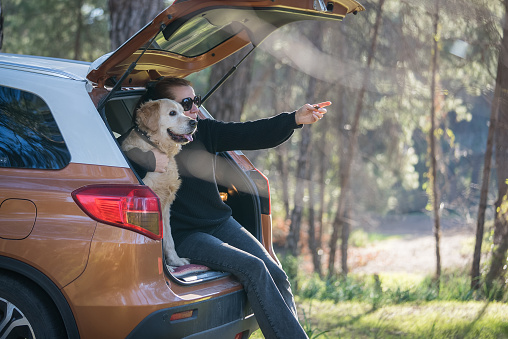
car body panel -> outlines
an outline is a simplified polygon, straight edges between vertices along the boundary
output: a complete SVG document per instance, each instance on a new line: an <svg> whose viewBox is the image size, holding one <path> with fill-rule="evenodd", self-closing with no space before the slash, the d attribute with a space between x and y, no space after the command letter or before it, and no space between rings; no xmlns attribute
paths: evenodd
<svg viewBox="0 0 508 339"><path fill-rule="evenodd" d="M0 202L0 215L4 216L3 221L0 225L0 238L12 240L20 240L26 238L32 232L36 219L36 206L31 200L14 198L9 198Z"/></svg>
<svg viewBox="0 0 508 339"><path fill-rule="evenodd" d="M262 233L262 242L263 246L267 249L268 252L276 262L280 262L279 261L274 251L273 246L272 222L272 218L271 215L263 214L261 215Z"/></svg>
<svg viewBox="0 0 508 339"><path fill-rule="evenodd" d="M10 68L16 70L26 70L30 72L71 79L85 81L89 66L89 62L45 57L0 53L0 67L5 68Z"/></svg>
<svg viewBox="0 0 508 339"><path fill-rule="evenodd" d="M76 280L63 289L64 294L74 302L71 306L76 316L78 326L81 336L85 338L125 338L145 317L158 310L185 305L242 290L241 285L234 279L229 277L191 287L182 287L167 279L162 270L162 260L161 241L152 240L140 234L98 223L92 242L89 261L85 272Z"/></svg>
<svg viewBox="0 0 508 339"><path fill-rule="evenodd" d="M190 304L172 307L168 309L162 309L153 313L148 316L129 334L128 339L143 339L147 338L158 339L183 339L238 338L238 334L242 334L241 338L248 338L258 327L256 320L249 306L246 295L243 291L239 290L225 295L218 296L213 298L194 302ZM188 316L183 319L172 320L173 314L185 314Z"/></svg>
<svg viewBox="0 0 508 339"><path fill-rule="evenodd" d="M26 237L20 240L0 239L0 255L23 261L36 268L54 281L57 286L63 287L79 276L85 268L88 258L90 243L97 223L89 218L74 202L70 194L73 190L88 184L102 182L121 184L137 183L137 180L130 169L101 166L74 164L69 164L66 168L59 170L43 170L0 168L0 216L7 216L4 203L13 199L30 200L36 209L36 219L31 233ZM2 218L2 226L11 228L16 225L9 224L10 218Z"/></svg>

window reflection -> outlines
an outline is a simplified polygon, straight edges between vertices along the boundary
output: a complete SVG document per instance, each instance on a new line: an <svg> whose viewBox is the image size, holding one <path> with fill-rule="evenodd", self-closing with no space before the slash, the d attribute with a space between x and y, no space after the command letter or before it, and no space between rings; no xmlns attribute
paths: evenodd
<svg viewBox="0 0 508 339"><path fill-rule="evenodd" d="M183 24L174 32L166 30L158 35L156 39L157 49L167 50L173 53L189 57L195 57L203 54L211 50L237 34L245 28L237 21L229 22L227 17L223 20L218 20L217 17L224 17L224 11L211 11L204 13L200 16L191 19ZM215 17L213 24L209 19L209 17Z"/></svg>
<svg viewBox="0 0 508 339"><path fill-rule="evenodd" d="M12 88L0 86L0 167L36 168L41 169L60 169L66 166L70 160L70 155L57 125L46 103L35 94Z"/></svg>

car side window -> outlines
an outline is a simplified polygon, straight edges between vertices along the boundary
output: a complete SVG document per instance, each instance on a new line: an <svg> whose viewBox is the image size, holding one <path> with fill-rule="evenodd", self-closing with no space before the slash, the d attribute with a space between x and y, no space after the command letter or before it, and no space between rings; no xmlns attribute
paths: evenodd
<svg viewBox="0 0 508 339"><path fill-rule="evenodd" d="M9 87L0 86L0 167L30 168L37 169L62 169L70 162L71 157L58 127L49 108L42 98L32 93Z"/></svg>

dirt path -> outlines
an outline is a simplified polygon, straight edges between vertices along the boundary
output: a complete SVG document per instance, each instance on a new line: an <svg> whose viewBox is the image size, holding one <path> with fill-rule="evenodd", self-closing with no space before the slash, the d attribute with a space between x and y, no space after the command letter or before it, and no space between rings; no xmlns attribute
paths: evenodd
<svg viewBox="0 0 508 339"><path fill-rule="evenodd" d="M436 254L435 239L433 233L433 220L425 214L417 214L400 217L383 218L375 227L371 227L371 231L385 235L396 235L396 238L390 238L386 240L372 243L362 248L351 248L349 254L351 271L368 273L401 272L423 274L430 274L436 271ZM441 257L442 269L452 268L467 267L471 265L474 246L474 231L472 226L457 218L442 218Z"/></svg>
<svg viewBox="0 0 508 339"><path fill-rule="evenodd" d="M391 239L372 244L364 248L351 248L349 253L350 259L350 268L352 272L376 273L389 272L399 272L429 274L436 271L436 255L435 240L433 236L421 236L419 237L405 237L398 239ZM445 234L442 235L441 257L442 269L465 267L470 267L472 260L472 253L474 244L473 239L473 235L460 233L454 234Z"/></svg>
<svg viewBox="0 0 508 339"><path fill-rule="evenodd" d="M423 214L410 215L381 218L375 220L369 219L362 228L367 232L377 233L389 237L385 240L369 243L363 247L356 247L350 246L348 252L348 265L351 273L366 273L370 274L387 272L396 273L433 274L436 269L436 258L435 239L433 233L433 221L430 216ZM443 270L450 268L464 268L469 269L473 257L475 232L473 225L467 223L459 218L443 218L442 223L441 252L441 262ZM312 259L306 250L304 268L308 273L312 271ZM340 271L340 252L336 262L336 268ZM322 263L326 269L327 255L323 255Z"/></svg>

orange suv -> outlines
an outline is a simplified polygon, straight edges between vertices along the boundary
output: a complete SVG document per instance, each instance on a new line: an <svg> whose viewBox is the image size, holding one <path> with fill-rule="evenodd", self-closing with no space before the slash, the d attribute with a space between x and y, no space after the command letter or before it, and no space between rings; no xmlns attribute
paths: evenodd
<svg viewBox="0 0 508 339"><path fill-rule="evenodd" d="M230 275L201 266L189 265L170 271L163 260L161 214L158 198L143 182L121 151L116 138L131 128L133 110L147 83L162 76L184 77L206 68L245 47L253 49L274 30L287 23L303 20L341 20L346 14L364 10L355 0L206 1L202 0L177 0L117 50L92 63L0 53L0 338L248 338L257 325L241 285ZM272 255L270 203L268 181L252 165L241 152L222 153L226 167L221 172L226 174L219 189L233 210L234 217L262 242ZM200 116L212 118L202 106Z"/></svg>

